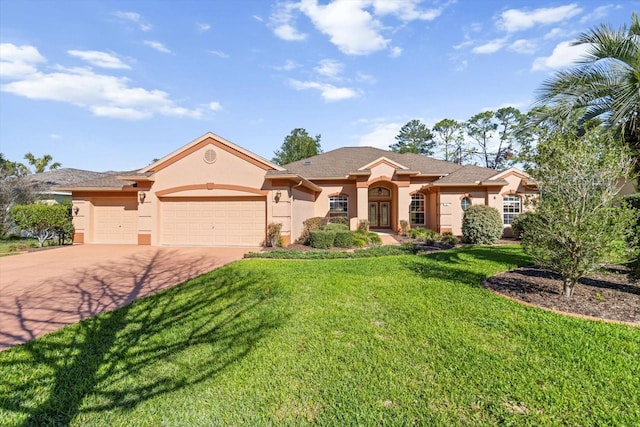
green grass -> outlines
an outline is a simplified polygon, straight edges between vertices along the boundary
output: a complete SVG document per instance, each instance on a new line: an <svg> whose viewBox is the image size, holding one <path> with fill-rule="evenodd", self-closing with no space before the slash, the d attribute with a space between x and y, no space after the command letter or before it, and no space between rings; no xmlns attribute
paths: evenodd
<svg viewBox="0 0 640 427"><path fill-rule="evenodd" d="M517 304L496 296L477 285L482 278L529 262L518 246L471 247L421 256L406 255L375 258L326 260L243 260L113 312L98 316L0 354L0 420L7 425L350 425L640 425L640 329L631 327L570 318Z"/></svg>

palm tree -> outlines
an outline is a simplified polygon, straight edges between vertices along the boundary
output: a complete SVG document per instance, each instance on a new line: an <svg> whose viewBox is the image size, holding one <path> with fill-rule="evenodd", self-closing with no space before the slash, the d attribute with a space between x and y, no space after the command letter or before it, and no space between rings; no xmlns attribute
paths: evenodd
<svg viewBox="0 0 640 427"><path fill-rule="evenodd" d="M547 111L561 121L568 119L578 113L582 122L595 118L601 119L604 124L611 127L623 137L626 143L640 155L640 27L637 14L633 12L631 26L615 30L605 24L582 33L573 43L574 46L584 46L587 50L576 66L568 70L558 72L550 79L544 82L539 92L538 105L552 106ZM541 120L550 118L543 116Z"/></svg>
<svg viewBox="0 0 640 427"><path fill-rule="evenodd" d="M62 165L58 162L50 163L53 159L51 155L47 154L39 158L37 158L30 152L25 155L25 158L31 166L33 166L35 170L35 173L41 173L45 171L48 165L50 171L51 170L58 169Z"/></svg>

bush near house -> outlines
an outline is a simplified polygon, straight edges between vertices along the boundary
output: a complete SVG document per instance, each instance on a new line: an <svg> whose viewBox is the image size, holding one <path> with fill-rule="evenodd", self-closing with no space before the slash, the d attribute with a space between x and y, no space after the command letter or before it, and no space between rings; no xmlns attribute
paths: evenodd
<svg viewBox="0 0 640 427"><path fill-rule="evenodd" d="M484 205L473 205L466 210L463 217L462 230L463 238L465 242L475 244L495 244L502 237L503 231L503 224L501 216L497 209Z"/></svg>
<svg viewBox="0 0 640 427"><path fill-rule="evenodd" d="M310 232L310 246L317 249L329 249L333 247L335 241L336 233L335 231L319 230L315 230Z"/></svg>
<svg viewBox="0 0 640 427"><path fill-rule="evenodd" d="M70 216L69 207L64 204L49 205L41 204L30 204L26 205L17 205L13 207L12 212L13 219L17 227L27 232L38 239L39 247L42 247L45 241L54 238L69 229Z"/></svg>
<svg viewBox="0 0 640 427"><path fill-rule="evenodd" d="M335 235L334 246L340 248L352 248L354 241L353 237L353 233L349 231L337 231Z"/></svg>
<svg viewBox="0 0 640 427"><path fill-rule="evenodd" d="M306 219L303 223L303 230L299 239L298 240L299 243L305 245L311 245L311 231L317 230L321 227L327 224L327 218L323 217L313 217Z"/></svg>
<svg viewBox="0 0 640 427"><path fill-rule="evenodd" d="M524 233L527 229L530 222L531 222L533 213L527 212L516 215L513 219L511 225L512 232L514 237L518 239L521 239Z"/></svg>
<svg viewBox="0 0 640 427"><path fill-rule="evenodd" d="M281 235L282 223L269 223L267 227L267 244L272 247L276 247L281 246Z"/></svg>

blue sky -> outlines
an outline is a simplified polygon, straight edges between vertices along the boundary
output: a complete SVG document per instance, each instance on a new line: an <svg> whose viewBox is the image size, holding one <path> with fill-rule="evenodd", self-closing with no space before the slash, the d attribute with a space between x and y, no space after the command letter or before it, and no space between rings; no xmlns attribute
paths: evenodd
<svg viewBox="0 0 640 427"><path fill-rule="evenodd" d="M632 11L640 9L640 1L592 1L394 0L280 1L252 0L178 1L36 1L2 0L0 4L0 150L9 160L21 160L27 151L39 157L48 153L65 167L102 171L138 169L210 131L270 160L291 130L300 126L313 135L322 134L321 145L325 151L344 146L366 145L387 148L402 125L415 118L431 126L444 117L463 121L482 110L511 106L527 111L541 82L557 70L570 65L581 53L569 43L581 32L605 22L615 28L630 23Z"/></svg>

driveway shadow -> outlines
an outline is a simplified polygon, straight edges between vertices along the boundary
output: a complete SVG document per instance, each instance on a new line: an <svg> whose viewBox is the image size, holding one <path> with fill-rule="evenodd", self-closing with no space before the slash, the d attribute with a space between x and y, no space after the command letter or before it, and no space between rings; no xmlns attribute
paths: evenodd
<svg viewBox="0 0 640 427"><path fill-rule="evenodd" d="M211 379L228 366L246 356L258 341L285 320L282 310L272 310L269 302L273 300L271 279L258 272L249 272L232 265L218 270L211 276L202 276L156 295L131 303L143 294L154 292L193 273L193 265L185 264L179 268L165 269L163 257L172 255L168 252L132 259L125 265L118 263L102 265L98 272L91 270L78 271L75 277L60 281L59 285L65 297L77 303L72 313L62 312L61 316L78 316L86 320L47 337L27 343L11 351L0 353L0 370L5 373L0 381L0 413L14 414L22 420L20 425L66 425L83 414L115 409L127 409L160 395L178 390ZM33 328L44 319L23 319L25 337L34 336ZM25 298L21 306L37 303L46 306L45 302ZM25 381L20 374L28 370L29 380ZM96 316L92 316L118 307L123 308Z"/></svg>

